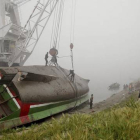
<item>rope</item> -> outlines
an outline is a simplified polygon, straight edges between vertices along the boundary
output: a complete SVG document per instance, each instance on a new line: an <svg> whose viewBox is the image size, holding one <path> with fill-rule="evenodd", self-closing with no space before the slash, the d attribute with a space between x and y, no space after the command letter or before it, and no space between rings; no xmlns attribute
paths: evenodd
<svg viewBox="0 0 140 140"><path fill-rule="evenodd" d="M70 36L70 43L72 43L73 42L74 44L74 39L75 27L75 22L76 18L75 20L76 12L76 7L77 1L75 0L75 2L72 0L72 5L71 18L71 23Z"/></svg>
<svg viewBox="0 0 140 140"><path fill-rule="evenodd" d="M54 41L56 34L56 26L57 22L56 24L57 20L58 17L57 16L59 8L59 5L60 1L57 5L57 7L55 13L54 25L53 30L53 37L52 44L53 42L52 47L53 47L57 48L54 46Z"/></svg>
<svg viewBox="0 0 140 140"><path fill-rule="evenodd" d="M55 9L54 14L53 24L51 37L50 48L52 47L53 38L54 32L55 23L56 17L56 12L58 5L57 5Z"/></svg>
<svg viewBox="0 0 140 140"><path fill-rule="evenodd" d="M74 67L73 56L73 52L71 48L71 58L72 68L74 71Z"/></svg>
<svg viewBox="0 0 140 140"><path fill-rule="evenodd" d="M60 0L55 10L53 24L52 32L51 39L50 48L55 47L53 48L57 48L58 45L59 47L60 36L62 24L63 13L64 9L64 1L66 0Z"/></svg>
<svg viewBox="0 0 140 140"><path fill-rule="evenodd" d="M74 10L74 19L73 23L74 21L73 26L73 42L74 44L74 40L75 30L75 22L76 18L75 17L76 17L76 13L77 1L75 0Z"/></svg>
<svg viewBox="0 0 140 140"><path fill-rule="evenodd" d="M78 101L77 99L78 95L78 89L76 84L76 80L75 78L75 82L74 85L76 90L75 94L77 95L75 97L76 101L74 107L70 110L73 111L75 109Z"/></svg>
<svg viewBox="0 0 140 140"><path fill-rule="evenodd" d="M73 6L74 8L73 2L74 4L73 0L72 0L72 4L71 17L71 22L70 35L70 44L72 41L72 37L73 25Z"/></svg>
<svg viewBox="0 0 140 140"><path fill-rule="evenodd" d="M73 42L74 44L74 36L75 26L75 22L76 8L76 0L75 0L75 4L73 0L72 0L72 6L71 21L71 28L70 39L70 43L72 43ZM74 82L73 83L75 87L76 90L75 95L76 101L74 106L71 111L74 109L75 109L76 105L77 107L77 103L78 99L77 101L78 93L78 89L76 83L76 79L74 76ZM73 56L73 52L71 48L71 58L72 68L74 71L74 65Z"/></svg>
<svg viewBox="0 0 140 140"><path fill-rule="evenodd" d="M57 57L59 58L70 57L72 56L60 56L62 57Z"/></svg>
<svg viewBox="0 0 140 140"><path fill-rule="evenodd" d="M69 80L69 83L70 83L71 87L72 87L75 93L75 99L77 99L78 96L78 89L77 89L77 85L76 85L76 78L75 81L73 82L73 84L70 81L66 74L65 74L65 72L63 72L63 70L61 69L61 67L57 67L59 71L60 70L61 72L65 76L66 79ZM76 106L77 104L77 100L76 100L75 104L73 107L70 111L72 111L73 109L75 109ZM74 85L72 86L72 85ZM73 87L73 86L75 86ZM76 87L74 88L74 87Z"/></svg>
<svg viewBox="0 0 140 140"><path fill-rule="evenodd" d="M59 24L57 36L56 45L57 47L60 41L60 36L62 24L63 15L64 7L64 0L62 0L61 7L61 9L59 19Z"/></svg>
<svg viewBox="0 0 140 140"><path fill-rule="evenodd" d="M56 48L58 34L59 30L60 21L61 13L61 7L62 3L60 3L60 7L59 7L57 19L56 26L55 37L54 41L54 45Z"/></svg>
<svg viewBox="0 0 140 140"><path fill-rule="evenodd" d="M59 34L58 45L58 51L59 49L60 45L59 47L60 39L61 32L62 24L63 17L64 9L64 4L65 0L63 0L63 7L61 19L60 28Z"/></svg>

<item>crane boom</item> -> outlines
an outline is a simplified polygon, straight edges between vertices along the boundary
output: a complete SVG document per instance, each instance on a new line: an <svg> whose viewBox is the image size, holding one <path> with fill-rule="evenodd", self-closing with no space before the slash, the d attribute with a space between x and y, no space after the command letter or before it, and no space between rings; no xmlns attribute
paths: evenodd
<svg viewBox="0 0 140 140"><path fill-rule="evenodd" d="M35 48L37 43L40 38L49 19L52 14L53 11L56 6L58 1L61 1L59 0L47 0L47 2L45 4L41 3L41 0L39 0L27 22L27 23L23 29L22 29L20 34L16 42L16 47L13 54L9 57L9 60L8 65L11 66L16 60L20 58L20 66L22 66L32 53ZM26 35L26 39L21 41L19 40L24 33Z"/></svg>

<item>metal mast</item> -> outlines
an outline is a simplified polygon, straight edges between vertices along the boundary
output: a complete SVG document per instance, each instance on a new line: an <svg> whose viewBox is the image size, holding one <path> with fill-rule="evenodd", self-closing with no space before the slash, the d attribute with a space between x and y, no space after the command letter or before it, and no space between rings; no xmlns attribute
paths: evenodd
<svg viewBox="0 0 140 140"><path fill-rule="evenodd" d="M35 48L38 41L43 32L46 25L47 24L50 17L56 5L59 0L47 0L47 2L45 4L41 3L41 0L39 0L32 13L25 26L22 30L16 42L16 48L14 52L9 58L9 60L8 65L11 66L16 60L20 58L20 66L22 66L32 53L34 49ZM26 39L21 41L19 40L23 34L27 35Z"/></svg>

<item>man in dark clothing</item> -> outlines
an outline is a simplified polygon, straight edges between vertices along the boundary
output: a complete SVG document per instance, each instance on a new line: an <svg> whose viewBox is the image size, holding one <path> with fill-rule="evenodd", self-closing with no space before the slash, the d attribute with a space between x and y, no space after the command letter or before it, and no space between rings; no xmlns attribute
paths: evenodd
<svg viewBox="0 0 140 140"><path fill-rule="evenodd" d="M140 101L140 91L139 89L138 101Z"/></svg>
<svg viewBox="0 0 140 140"><path fill-rule="evenodd" d="M51 60L52 64L55 64L53 65L58 66L57 60L57 56L55 55L53 56L52 56Z"/></svg>
<svg viewBox="0 0 140 140"><path fill-rule="evenodd" d="M93 103L93 93L90 98L90 109L92 109Z"/></svg>
<svg viewBox="0 0 140 140"><path fill-rule="evenodd" d="M48 63L48 51L47 54L45 55L46 67Z"/></svg>
<svg viewBox="0 0 140 140"><path fill-rule="evenodd" d="M57 63L57 56L55 55L54 57L55 65L59 65Z"/></svg>
<svg viewBox="0 0 140 140"><path fill-rule="evenodd" d="M71 81L75 81L74 80L75 75L74 70L70 70L70 72L68 76L71 76Z"/></svg>

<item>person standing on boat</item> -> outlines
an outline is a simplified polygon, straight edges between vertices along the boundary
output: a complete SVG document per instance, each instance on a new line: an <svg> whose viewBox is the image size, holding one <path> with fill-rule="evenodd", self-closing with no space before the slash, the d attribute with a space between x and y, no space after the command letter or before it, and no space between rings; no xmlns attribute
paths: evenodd
<svg viewBox="0 0 140 140"><path fill-rule="evenodd" d="M53 56L52 56L51 60L52 64L55 64L53 65L58 66L57 60L57 56L55 55Z"/></svg>
<svg viewBox="0 0 140 140"><path fill-rule="evenodd" d="M75 82L74 81L74 79L75 75L74 70L70 70L70 72L68 76L71 76L71 81Z"/></svg>
<svg viewBox="0 0 140 140"><path fill-rule="evenodd" d="M58 65L57 60L57 56L55 55L54 57L55 65Z"/></svg>
<svg viewBox="0 0 140 140"><path fill-rule="evenodd" d="M48 63L48 51L47 54L45 55L46 67Z"/></svg>
<svg viewBox="0 0 140 140"><path fill-rule="evenodd" d="M90 101L90 109L92 109L93 103L93 94L91 94Z"/></svg>

